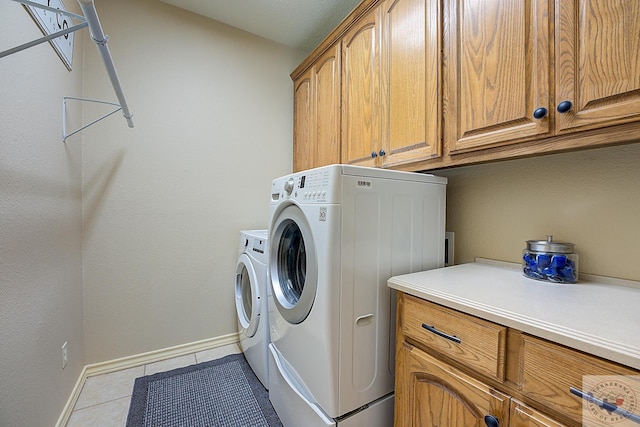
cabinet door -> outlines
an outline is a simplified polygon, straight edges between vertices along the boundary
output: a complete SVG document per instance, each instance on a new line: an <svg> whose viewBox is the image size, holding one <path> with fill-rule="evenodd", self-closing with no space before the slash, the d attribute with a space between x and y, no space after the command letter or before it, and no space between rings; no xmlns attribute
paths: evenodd
<svg viewBox="0 0 640 427"><path fill-rule="evenodd" d="M504 1L445 0L445 111L445 127L446 143L451 153L502 145L548 133L550 129L549 115L541 119L534 119L533 114L536 109L544 108L548 111L550 107L549 95L552 91L549 75L551 50L549 21L551 5L551 0Z"/></svg>
<svg viewBox="0 0 640 427"><path fill-rule="evenodd" d="M382 7L382 103L382 150L381 156L383 166L387 166L432 158L441 155L441 17L439 0L386 0Z"/></svg>
<svg viewBox="0 0 640 427"><path fill-rule="evenodd" d="M340 133L340 44L338 43L321 57L313 67L314 72L313 85L315 113L314 134L313 139L315 147L314 160L314 168L331 164L340 163L340 147L339 143Z"/></svg>
<svg viewBox="0 0 640 427"><path fill-rule="evenodd" d="M379 116L380 104L380 8L376 7L355 24L346 34L342 41L342 133L343 163L347 163L368 166L378 166L378 152L380 145L380 120Z"/></svg>
<svg viewBox="0 0 640 427"><path fill-rule="evenodd" d="M516 400L511 400L511 420L510 427L566 427L566 426L546 416L526 405Z"/></svg>
<svg viewBox="0 0 640 427"><path fill-rule="evenodd" d="M314 153L314 144L312 140L313 111L311 75L311 69L294 82L294 130L293 153L293 172L309 169L312 164Z"/></svg>
<svg viewBox="0 0 640 427"><path fill-rule="evenodd" d="M557 82L556 103L567 101L573 103L570 112L557 115L557 130L578 130L619 124L640 119L640 2L636 0L594 1L560 0L556 17L556 78Z"/></svg>
<svg viewBox="0 0 640 427"><path fill-rule="evenodd" d="M340 147L339 143L340 121L340 43L331 48L314 63L312 67L294 82L294 171L299 171L340 162Z"/></svg>
<svg viewBox="0 0 640 427"><path fill-rule="evenodd" d="M475 427L485 424L484 417L488 415L497 418L501 425L508 425L509 409L509 397L453 368L406 343L401 343L402 348L398 353L398 363L396 373L396 390L395 427L438 427L442 426Z"/></svg>

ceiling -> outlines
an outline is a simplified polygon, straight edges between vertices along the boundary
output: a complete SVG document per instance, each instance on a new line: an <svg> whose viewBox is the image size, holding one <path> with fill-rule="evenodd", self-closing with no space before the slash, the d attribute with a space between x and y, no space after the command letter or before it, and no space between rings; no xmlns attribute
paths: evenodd
<svg viewBox="0 0 640 427"><path fill-rule="evenodd" d="M161 0L161 1L249 32L262 37L308 53L316 47L355 7L362 0Z"/></svg>

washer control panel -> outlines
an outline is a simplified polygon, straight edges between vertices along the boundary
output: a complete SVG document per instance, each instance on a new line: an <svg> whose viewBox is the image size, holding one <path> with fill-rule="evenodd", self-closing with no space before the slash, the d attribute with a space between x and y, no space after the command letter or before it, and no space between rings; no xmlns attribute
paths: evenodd
<svg viewBox="0 0 640 427"><path fill-rule="evenodd" d="M336 168L325 167L297 173L279 178L273 181L272 186L272 194L271 201L276 202L285 199L292 199L300 203L332 203L337 197L339 190L338 186L340 173Z"/></svg>

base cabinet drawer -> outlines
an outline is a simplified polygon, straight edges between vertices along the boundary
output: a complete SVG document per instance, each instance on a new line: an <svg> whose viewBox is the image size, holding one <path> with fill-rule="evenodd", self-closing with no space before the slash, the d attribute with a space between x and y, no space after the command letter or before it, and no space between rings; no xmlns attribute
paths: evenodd
<svg viewBox="0 0 640 427"><path fill-rule="evenodd" d="M402 333L430 349L467 366L498 381L504 381L504 365L506 345L506 327L462 313L407 295L405 301L402 323L403 327Z"/></svg>
<svg viewBox="0 0 640 427"><path fill-rule="evenodd" d="M566 425L560 423L548 417L523 403L513 399L511 402L511 412L510 421L511 419L510 427L566 427Z"/></svg>
<svg viewBox="0 0 640 427"><path fill-rule="evenodd" d="M522 390L528 397L537 401L543 405L566 415L573 420L580 423L585 421L583 411L584 400L576 394L572 393L570 389L587 394L594 391L598 381L624 376L637 376L638 372L607 361L530 336L523 335L522 368ZM605 422L601 424L594 417L592 425L610 425ZM632 387L639 391L640 387Z"/></svg>

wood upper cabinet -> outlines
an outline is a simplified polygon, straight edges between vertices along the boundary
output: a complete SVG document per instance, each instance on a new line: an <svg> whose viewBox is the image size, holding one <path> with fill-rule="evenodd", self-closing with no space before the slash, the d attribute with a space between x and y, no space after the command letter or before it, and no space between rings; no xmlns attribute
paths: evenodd
<svg viewBox="0 0 640 427"><path fill-rule="evenodd" d="M572 132L606 127L640 120L640 3L636 0L604 1L568 0L496 1L446 0L444 8L446 27L444 54L445 84L444 93L446 146L451 154L512 144ZM535 147L527 152L535 154Z"/></svg>
<svg viewBox="0 0 640 427"><path fill-rule="evenodd" d="M510 397L496 390L444 363L408 344L402 343L397 355L396 386L396 401L394 425L398 427L439 427L443 426L474 427L485 425L485 416L494 417L500 425L508 425Z"/></svg>
<svg viewBox="0 0 640 427"><path fill-rule="evenodd" d="M340 162L340 43L333 46L315 62L313 66L295 80L294 85L294 171L299 171Z"/></svg>
<svg viewBox="0 0 640 427"><path fill-rule="evenodd" d="M552 63L549 20L552 15L552 4L551 0L507 1L444 0L445 36L444 58L445 68L445 139L449 152L453 153L507 144L513 141L548 134L550 130L550 120L533 118L533 113L538 108L550 109L550 93L552 93L550 65Z"/></svg>
<svg viewBox="0 0 640 427"><path fill-rule="evenodd" d="M640 120L640 2L636 0L597 1L575 0L558 0L555 23L556 31L555 47L556 53L556 108L563 101L571 101L572 107L567 113L556 113L556 126L560 132L595 128Z"/></svg>
<svg viewBox="0 0 640 427"><path fill-rule="evenodd" d="M382 5L381 104L382 133L379 154L383 167L438 157L442 154L441 133L442 116L441 111L441 13L439 0L387 0Z"/></svg>
<svg viewBox="0 0 640 427"><path fill-rule="evenodd" d="M311 79L312 70L310 69L294 82L294 130L293 153L293 172L309 169L313 161L313 152L314 145L311 140L311 130L313 119L312 95L311 90L312 86Z"/></svg>
<svg viewBox="0 0 640 427"><path fill-rule="evenodd" d="M341 56L340 51L341 45L337 43L319 59L313 69L313 80L315 84L313 88L316 111L314 115L316 121L314 126L315 158L315 166L319 166L340 163L340 66Z"/></svg>
<svg viewBox="0 0 640 427"><path fill-rule="evenodd" d="M363 0L300 67L294 78L294 170L300 170L337 162L366 166L395 168L405 170L422 170L635 141L640 127L640 0Z"/></svg>
<svg viewBox="0 0 640 427"><path fill-rule="evenodd" d="M442 154L441 131L441 23L440 2L436 0L386 0L360 20L343 38L342 142L344 163L381 167L388 167L437 157Z"/></svg>
<svg viewBox="0 0 640 427"><path fill-rule="evenodd" d="M380 7L376 7L360 19L345 35L342 40L342 162L364 166L378 166L377 159L380 143Z"/></svg>

